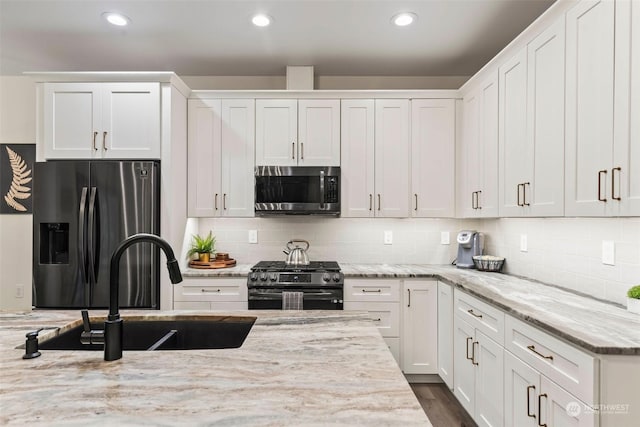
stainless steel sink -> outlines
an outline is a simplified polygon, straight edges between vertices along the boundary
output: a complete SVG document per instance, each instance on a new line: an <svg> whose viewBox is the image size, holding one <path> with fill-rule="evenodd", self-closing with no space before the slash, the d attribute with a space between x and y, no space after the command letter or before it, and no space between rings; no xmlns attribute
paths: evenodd
<svg viewBox="0 0 640 427"><path fill-rule="evenodd" d="M230 316L209 319L167 320L130 320L124 319L123 328L123 350L135 350L139 351L152 350L184 350L238 348L243 344L257 317ZM81 344L82 323L80 325L40 343L39 348L43 350L104 350L104 345ZM91 322L91 329L101 329L104 324Z"/></svg>

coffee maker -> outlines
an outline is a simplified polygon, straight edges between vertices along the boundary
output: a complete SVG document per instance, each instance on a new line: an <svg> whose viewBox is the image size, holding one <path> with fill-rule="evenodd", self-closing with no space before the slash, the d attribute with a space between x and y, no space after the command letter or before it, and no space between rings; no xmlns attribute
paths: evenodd
<svg viewBox="0 0 640 427"><path fill-rule="evenodd" d="M458 252L456 262L456 266L459 268L475 268L472 256L482 255L484 247L484 235L474 230L462 230L457 234Z"/></svg>

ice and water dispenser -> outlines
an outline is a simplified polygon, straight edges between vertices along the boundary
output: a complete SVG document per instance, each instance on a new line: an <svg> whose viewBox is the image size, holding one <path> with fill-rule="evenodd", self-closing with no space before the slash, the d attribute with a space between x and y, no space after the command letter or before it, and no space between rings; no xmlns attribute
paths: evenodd
<svg viewBox="0 0 640 427"><path fill-rule="evenodd" d="M40 223L39 243L40 253L40 264L69 264L69 223Z"/></svg>

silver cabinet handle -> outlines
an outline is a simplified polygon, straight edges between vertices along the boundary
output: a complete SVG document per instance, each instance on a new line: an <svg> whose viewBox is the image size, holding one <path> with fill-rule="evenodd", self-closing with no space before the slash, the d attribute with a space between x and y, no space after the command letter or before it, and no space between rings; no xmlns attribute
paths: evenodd
<svg viewBox="0 0 640 427"><path fill-rule="evenodd" d="M471 309L467 310L467 312L477 318L481 318L483 317L482 314L477 314L472 310L474 309Z"/></svg>
<svg viewBox="0 0 640 427"><path fill-rule="evenodd" d="M226 210L227 209L226 204L226 193L223 193L223 210Z"/></svg>
<svg viewBox="0 0 640 427"><path fill-rule="evenodd" d="M300 143L300 147L301 159L304 160L304 144L302 143Z"/></svg>
<svg viewBox="0 0 640 427"><path fill-rule="evenodd" d="M620 201L621 199L619 192L617 197L616 198L615 191L615 171L618 171L618 179L620 179L621 167L615 167L610 171L612 172L611 183L611 187L612 199L615 200Z"/></svg>
<svg viewBox="0 0 640 427"><path fill-rule="evenodd" d="M372 194L369 194L369 211L372 211Z"/></svg>
<svg viewBox="0 0 640 427"><path fill-rule="evenodd" d="M517 206L524 206L523 203L521 203L520 197L521 193L520 188L524 185L521 183L519 184L517 184Z"/></svg>
<svg viewBox="0 0 640 427"><path fill-rule="evenodd" d="M381 289L371 290L362 289L362 292L365 293L380 293L382 292Z"/></svg>
<svg viewBox="0 0 640 427"><path fill-rule="evenodd" d="M379 318L375 318L377 319L371 319L376 322L379 322L383 319Z"/></svg>
<svg viewBox="0 0 640 427"><path fill-rule="evenodd" d="M475 350L475 345L480 343L478 341L474 341L473 343L472 341L472 364L477 366L478 364L479 366L479 362L476 361L475 356L476 355Z"/></svg>
<svg viewBox="0 0 640 427"><path fill-rule="evenodd" d="M410 307L411 305L411 290L409 289L407 289L408 295L408 302L407 307Z"/></svg>
<svg viewBox="0 0 640 427"><path fill-rule="evenodd" d="M471 360L473 360L473 356L470 357L469 354L469 341L474 339L472 338L474 337L467 337L466 340L466 359Z"/></svg>
<svg viewBox="0 0 640 427"><path fill-rule="evenodd" d="M107 151L106 142L107 131L104 131L103 134L103 141L102 146L103 144L103 150L106 151Z"/></svg>
<svg viewBox="0 0 640 427"><path fill-rule="evenodd" d="M218 193L215 193L214 200L214 206L215 210L218 210Z"/></svg>
<svg viewBox="0 0 640 427"><path fill-rule="evenodd" d="M415 200L415 209L413 210L418 211L418 195L416 194L414 194Z"/></svg>
<svg viewBox="0 0 640 427"><path fill-rule="evenodd" d="M201 292L204 293L220 293L221 291L221 289L211 290L205 289L201 289Z"/></svg>
<svg viewBox="0 0 640 427"><path fill-rule="evenodd" d="M534 345L530 345L526 347L535 354L542 358L546 359L553 360L553 356L547 356L542 354L536 350Z"/></svg>
<svg viewBox="0 0 640 427"><path fill-rule="evenodd" d="M96 146L96 137L98 133L97 131L94 131L93 136L93 148L96 152L98 150Z"/></svg>
<svg viewBox="0 0 640 427"><path fill-rule="evenodd" d="M523 186L523 206L530 206L530 203L527 202L526 194L526 190L527 186L530 186L530 182L526 182L522 184Z"/></svg>
<svg viewBox="0 0 640 427"><path fill-rule="evenodd" d="M547 398L547 394L545 393L538 395L538 426L541 427L547 427L547 425L546 423L542 424L541 415L542 400L541 402L542 397L543 397Z"/></svg>
<svg viewBox="0 0 640 427"><path fill-rule="evenodd" d="M292 142L292 159L295 159L295 142Z"/></svg>
<svg viewBox="0 0 640 427"><path fill-rule="evenodd" d="M382 210L381 209L381 196L380 194L376 195L378 196L378 211Z"/></svg>
<svg viewBox="0 0 640 427"><path fill-rule="evenodd" d="M479 196L482 192L480 189L478 192L477 190L476 201L476 208L478 209L482 209L482 208L479 203Z"/></svg>
<svg viewBox="0 0 640 427"><path fill-rule="evenodd" d="M535 394L535 386L531 385L530 384L527 388L527 416L529 417L536 418L536 415L531 413L530 406L530 399L531 401L530 393L531 389L532 391L533 389Z"/></svg>

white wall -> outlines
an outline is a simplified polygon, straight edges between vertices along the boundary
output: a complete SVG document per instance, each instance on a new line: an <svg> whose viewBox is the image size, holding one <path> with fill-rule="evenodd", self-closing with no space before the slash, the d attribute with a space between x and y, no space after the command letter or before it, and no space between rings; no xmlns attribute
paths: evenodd
<svg viewBox="0 0 640 427"><path fill-rule="evenodd" d="M32 280L31 267L32 227L32 215L16 214L2 214L0 218L0 310L22 310L31 308L31 294ZM8 144L29 143L35 143L36 122L35 105L35 85L31 79L24 77L0 76L0 143ZM22 285L24 290L24 297L16 298L16 285Z"/></svg>
<svg viewBox="0 0 640 427"><path fill-rule="evenodd" d="M520 219L510 218L483 220L480 230L486 233L486 252L506 257L505 272L536 279L548 283L571 289L597 297L626 305L626 292L629 287L640 283L640 218L542 218ZM615 245L615 266L602 264L602 244L604 240L613 241ZM520 238L523 234L527 235L528 252L520 252Z"/></svg>

